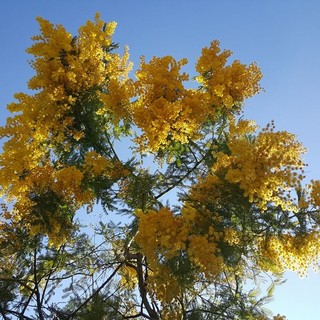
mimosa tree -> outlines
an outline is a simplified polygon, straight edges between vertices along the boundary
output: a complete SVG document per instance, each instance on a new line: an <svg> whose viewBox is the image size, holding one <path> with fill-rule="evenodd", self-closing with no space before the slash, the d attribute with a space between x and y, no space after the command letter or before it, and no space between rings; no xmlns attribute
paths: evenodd
<svg viewBox="0 0 320 320"><path fill-rule="evenodd" d="M97 13L94 21L88 21L74 37L62 27L39 17L40 35L33 37L34 44L26 51L34 56L31 65L36 72L27 85L34 94L18 93L8 108L12 115L0 130L4 148L0 157L0 183L3 202L0 223L0 314L3 319L200 319L271 319L264 307L285 270L294 270L303 276L311 266L317 269L320 245L319 232L320 180L304 184L303 146L292 133L276 130L272 122L264 128L259 128L254 121L244 119L243 108L245 100L260 92L261 71L256 64L246 65L237 60L231 61L231 50L221 50L218 40L200 51L193 78L181 70L187 63L186 58L179 61L170 56L156 57L147 62L143 57L134 77L129 76L131 66L127 47L122 54L112 39L116 24L103 22ZM79 221L85 216L89 224L93 210L102 210L101 221L92 230ZM265 295L257 295L255 288L265 278L272 281ZM147 155L154 161L148 169L144 160ZM272 319L285 319L275 315Z"/></svg>

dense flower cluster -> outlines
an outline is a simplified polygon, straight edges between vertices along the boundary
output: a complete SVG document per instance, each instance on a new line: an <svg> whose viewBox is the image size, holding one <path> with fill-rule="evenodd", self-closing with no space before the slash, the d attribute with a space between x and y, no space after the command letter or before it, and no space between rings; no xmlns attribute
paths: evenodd
<svg viewBox="0 0 320 320"><path fill-rule="evenodd" d="M320 238L319 231L311 231L310 233L302 235L295 235L286 234L279 236L273 236L267 239L261 240L259 250L262 255L262 267L268 269L268 266L274 265L281 272L288 270L297 272L301 276L305 276L308 272L311 265L317 272L319 269L319 263L318 259L320 252Z"/></svg>
<svg viewBox="0 0 320 320"><path fill-rule="evenodd" d="M135 267L126 265L122 267L119 273L121 277L121 284L130 290L134 290L136 287L138 283L137 278L137 271Z"/></svg>
<svg viewBox="0 0 320 320"><path fill-rule="evenodd" d="M89 189L84 188L84 179L105 175L112 179L119 178L127 173L122 165L93 152L88 153L82 166L63 165L54 153L70 152L77 148L74 144L86 139L93 139L85 136L91 134L93 129L80 122L89 119L96 119L101 125L106 122L98 119L110 118L116 121L131 115L128 108L130 96L134 94L132 81L127 78L131 66L128 62L128 50L123 57L113 51L112 37L116 23L105 24L97 14L93 22L89 21L79 29L79 35L75 38L60 25L55 26L41 18L37 19L40 25L41 34L32 38L36 42L26 51L36 57L31 63L37 74L28 83L29 88L39 90L33 96L21 93L15 95L17 101L8 106L9 111L16 113L0 131L0 136L8 138L3 147L3 152L0 156L0 193L9 201L14 201L14 220L23 221L32 234L43 233L49 235L51 243L58 245L66 240L72 224L73 212L85 204L90 204L94 196ZM43 209L35 208L45 201L58 203L54 207Z"/></svg>
<svg viewBox="0 0 320 320"><path fill-rule="evenodd" d="M79 28L79 35L74 37L69 33L60 25L54 26L46 20L38 18L42 35L32 37L35 42L26 52L34 55L37 59L31 63L37 73L29 82L29 89L43 89L51 96L54 101L64 101L72 103L77 99L79 95L93 88L102 88L111 93L113 97L109 99L108 107L113 108L125 100L128 95L123 89L127 79L127 74L131 67L128 63L128 52L127 49L123 57L111 51L112 41L112 36L116 26L115 22L106 24L101 20L97 14L94 22L87 21L87 24ZM117 95L123 95L120 100L113 98ZM110 81L112 90L108 90L108 85ZM103 94L104 99L108 99L105 95Z"/></svg>
<svg viewBox="0 0 320 320"><path fill-rule="evenodd" d="M163 263L180 255L184 252L197 269L209 278L220 273L223 267L223 260L219 253L219 249L216 241L221 238L222 234L215 232L213 226L209 226L205 233L201 234L201 231L193 226L198 223L196 218L199 218L199 213L193 208L187 205L183 208L181 216L176 216L168 208L163 208L159 211L137 212L139 219L139 230L135 239L142 251L146 256L153 272L153 279L157 280L161 276L163 290L172 290L171 286L163 286L164 279L168 276L167 282L173 276L172 271ZM171 294L171 301L175 296ZM169 270L163 272L164 268ZM167 298L166 302L171 302Z"/></svg>
<svg viewBox="0 0 320 320"><path fill-rule="evenodd" d="M186 244L189 234L189 227L184 222L181 216L175 216L168 208L164 208L159 211L150 211L145 214L141 211L137 211L137 215L139 218L139 232L136 237L136 241L143 249L144 254L148 257L149 264L153 270L157 269L159 256L160 255L168 259L176 255L182 250L186 250Z"/></svg>
<svg viewBox="0 0 320 320"><path fill-rule="evenodd" d="M217 160L212 169L218 176L221 171L225 171L225 179L231 183L239 184L240 188L244 191L244 196L248 197L249 201L257 204L261 209L265 210L268 203L273 202L276 206L280 206L285 210L296 210L297 208L291 200L290 194L285 192L299 187L300 182L303 178L302 171L304 164L301 159L301 155L304 151L302 145L296 140L294 135L287 132L274 132L272 127L266 129L251 137L246 136L247 133L254 133L255 129L249 121L240 121L238 126L231 124L229 133L228 146L230 154L220 152L217 156Z"/></svg>
<svg viewBox="0 0 320 320"><path fill-rule="evenodd" d="M105 81L107 73L105 69L101 63L101 59L105 59L110 60L110 55L103 50L103 46L108 48L112 42L111 37L117 24L113 23L108 24L106 32L102 31L103 23L97 15L95 23L89 22L84 26L79 29L79 38L72 38L72 35L65 30L63 26L59 25L55 27L48 21L41 18L37 18L41 29L41 35L32 37L35 42L27 51L38 58L32 62L33 68L38 72L29 82L29 89L44 89L52 91L52 94L59 100L65 99L68 93L78 92L89 89L95 85L99 85Z"/></svg>
<svg viewBox="0 0 320 320"><path fill-rule="evenodd" d="M311 204L315 207L320 207L320 180L311 180L311 182L309 186L310 192L310 198L308 199Z"/></svg>
<svg viewBox="0 0 320 320"><path fill-rule="evenodd" d="M215 151L216 161L211 169L211 174L201 178L191 188L189 192L189 199L201 206L205 206L214 210L223 210L228 207L236 210L234 214L228 213L230 217L224 222L229 225L223 227L223 241L229 246L243 248L260 248L256 251L263 255L259 265L268 270L283 271L289 269L305 275L310 265L318 266L317 257L319 256L318 231L314 231L303 235L286 233L280 236L260 236L265 232L256 230L246 231L236 222L246 218L241 216L241 212L244 208L253 204L258 207L261 212L261 222L265 219L263 215L271 213L263 213L271 206L282 210L295 212L298 218L300 208L307 209L309 205L318 206L319 185L317 181L311 181L309 196L306 191L304 198L299 201L290 196L290 191L299 189L303 176L302 168L304 164L301 159L304 149L300 143L296 141L294 135L284 132L274 132L273 127L269 126L256 135L257 127L252 121L242 120L237 123L233 122L230 123L227 143L228 151ZM242 201L238 198L241 189L244 197ZM256 231L259 235L253 236ZM258 238L262 239L257 242Z"/></svg>
<svg viewBox="0 0 320 320"><path fill-rule="evenodd" d="M209 104L214 106L219 110L230 110L239 111L241 107L241 103L247 98L253 96L261 90L259 83L262 77L261 71L256 64L245 65L236 60L230 65L226 65L228 58L231 56L232 52L228 50L224 50L220 54L219 41L213 41L210 46L202 49L202 54L196 65L196 69L199 74L196 78L198 82L202 85L206 92L206 99L208 100Z"/></svg>
<svg viewBox="0 0 320 320"><path fill-rule="evenodd" d="M20 184L19 195L15 195L15 201L13 212L13 218L18 221L23 221L24 226L28 229L31 235L35 235L43 233L48 234L51 244L57 246L66 241L72 228L72 219L74 211L80 208L82 205L91 203L93 199L93 194L88 190L83 190L82 186L83 178L83 173L75 167L65 167L57 169L48 164L33 169Z"/></svg>
<svg viewBox="0 0 320 320"><path fill-rule="evenodd" d="M135 84L136 92L139 97L134 109L134 119L137 126L141 128L144 134L137 140L142 146L142 150L154 152L167 148L176 142L186 144L201 137L199 131L207 121L215 121L222 112L229 115L239 112L242 101L260 91L259 82L261 78L261 72L255 64L248 66L235 61L229 66L225 66L227 58L232 54L228 51L224 51L219 55L219 43L215 40L209 48L204 48L196 66L196 70L200 74L196 79L201 85L200 90L186 89L182 83L190 78L186 73L180 73L180 68L188 62L185 58L178 62L170 56L159 58L154 57L148 64L143 58L139 69L136 73L137 80Z"/></svg>
<svg viewBox="0 0 320 320"><path fill-rule="evenodd" d="M102 156L102 155L95 151L88 151L85 156L83 167L83 170L87 178L101 177L101 176L116 180L126 176L130 173L122 164L120 161L114 161Z"/></svg>
<svg viewBox="0 0 320 320"><path fill-rule="evenodd" d="M198 132L202 123L207 115L207 108L203 101L202 94L198 91L185 89L183 82L188 80L189 76L184 73L180 74L180 68L187 63L186 59L178 61L169 56L161 58L154 57L148 64L142 59L139 70L136 73L137 80L135 84L137 93L140 99L135 103L134 114L135 123L143 130L143 134L138 140L142 147L142 150L148 150L155 152L161 149L165 149L173 143L177 142L185 144L191 140L199 137Z"/></svg>

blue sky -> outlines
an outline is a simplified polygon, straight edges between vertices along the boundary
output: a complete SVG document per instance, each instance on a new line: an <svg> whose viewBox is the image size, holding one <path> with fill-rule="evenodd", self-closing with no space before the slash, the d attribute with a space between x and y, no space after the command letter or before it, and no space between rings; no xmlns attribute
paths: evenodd
<svg viewBox="0 0 320 320"><path fill-rule="evenodd" d="M307 170L307 179L320 178L320 150L319 146L320 128L319 122L320 114L319 90L320 86L320 1L316 0L259 0L181 0L177 1L169 0L154 1L150 0L57 0L53 1L45 0L13 1L2 0L0 4L0 37L1 41L0 58L0 124L4 124L8 114L4 107L13 100L12 96L16 92L27 90L26 83L33 73L27 62L30 58L24 51L31 43L30 37L38 33L38 26L34 17L40 16L58 24L62 24L71 32L75 34L79 26L99 12L105 21L118 21L114 40L122 46L129 45L131 58L137 67L140 55L145 55L147 59L153 56L173 55L177 59L187 57L190 65L185 69L192 75L194 71L193 66L203 47L209 45L211 40L218 39L221 43L221 47L232 50L235 58L245 63L256 61L261 68L264 75L262 85L266 91L246 102L245 118L255 119L262 127L273 119L278 130L285 130L295 133L308 149L305 159L309 166ZM289 320L319 319L317 304L320 294L320 275L311 272L307 279L301 280L292 273L287 273L288 281L276 290L274 302L268 306L273 312L285 314Z"/></svg>

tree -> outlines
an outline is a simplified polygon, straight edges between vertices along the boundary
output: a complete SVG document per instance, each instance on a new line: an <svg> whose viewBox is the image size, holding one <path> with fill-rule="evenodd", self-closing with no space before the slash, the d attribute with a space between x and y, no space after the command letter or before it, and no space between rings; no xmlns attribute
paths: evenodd
<svg viewBox="0 0 320 320"><path fill-rule="evenodd" d="M187 62L186 58L179 61L170 56L152 58L148 63L143 57L134 79L129 77L131 66L127 47L121 55L112 39L116 23L104 23L97 14L94 21L88 21L74 37L63 28L38 17L41 34L33 37L34 43L27 51L35 57L31 64L36 74L27 84L34 94L18 93L8 109L13 114L0 130L4 142L0 162L0 183L3 200L0 224L0 313L3 319L202 319L270 319L264 305L271 297L275 285L281 283L281 274L289 269L304 275L310 266L316 267L320 247L319 232L320 180L314 180L303 186L305 164L300 157L305 151L294 135L284 131L276 131L273 123L262 129L243 117L243 102L260 91L261 72L256 64L246 65L237 60L228 63L232 51L221 50L218 40L204 48L196 64L195 89L188 88L190 76L180 70ZM100 223L92 229L79 222L85 208L89 218L92 210L103 210ZM272 279L265 297L258 293L259 284L266 279ZM145 164L147 154L154 160L150 169ZM117 151L126 148L126 158ZM285 319L279 315L272 319Z"/></svg>

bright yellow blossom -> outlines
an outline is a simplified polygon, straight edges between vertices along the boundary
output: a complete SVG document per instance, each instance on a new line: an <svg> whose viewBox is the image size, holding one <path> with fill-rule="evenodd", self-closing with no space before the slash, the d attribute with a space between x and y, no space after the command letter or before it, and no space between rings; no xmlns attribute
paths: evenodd
<svg viewBox="0 0 320 320"><path fill-rule="evenodd" d="M254 132L255 128L248 121L246 125L248 129L244 129L244 124L241 120L239 123L239 133L235 127L231 127L228 145L230 151L230 155L223 153L218 154L217 161L211 170L218 175L221 170L225 170L225 179L231 183L239 184L240 188L244 191L244 195L252 202L256 203L261 209L266 209L266 205L270 202L280 206L285 210L296 210L297 208L290 198L287 192L298 187L302 178L302 168L304 164L300 157L304 152L302 145L296 140L294 135L284 131L280 132L275 132L271 129L266 129L258 133L256 137L248 138L243 132L250 131ZM300 175L295 173L301 171Z"/></svg>
<svg viewBox="0 0 320 320"><path fill-rule="evenodd" d="M311 265L317 272L319 269L319 263L318 259L320 252L320 244L319 231L312 231L308 234L296 235L285 234L280 236L273 236L266 239L261 239L259 249L261 253L261 261L262 267L266 267L268 270L268 262L270 262L276 266L280 272L287 270L295 271L302 277L307 274Z"/></svg>
<svg viewBox="0 0 320 320"><path fill-rule="evenodd" d="M213 41L210 46L202 49L202 54L196 65L196 69L199 74L196 79L202 85L206 92L206 97L211 105L218 110L236 112L240 111L241 103L246 99L258 93L261 89L259 82L262 77L261 71L259 69L256 64L245 65L236 60L230 65L226 65L227 59L231 56L232 52L228 50L224 50L220 54L219 41Z"/></svg>
<svg viewBox="0 0 320 320"><path fill-rule="evenodd" d="M208 116L208 110L203 98L203 94L198 91L185 89L183 82L189 79L187 73L180 73L180 68L187 63L186 59L178 61L169 56L161 58L154 58L147 64L143 58L141 62L140 68L136 73L137 80L135 84L136 88L136 92L139 96L139 100L135 103L134 114L134 120L138 127L143 130L143 134L138 140L144 150L155 152L162 149L166 150L172 143L177 142L185 144L192 140L200 137L198 133L201 125Z"/></svg>
<svg viewBox="0 0 320 320"><path fill-rule="evenodd" d="M235 120L245 100L260 91L261 72L256 64L244 65L237 60L228 64L232 51L220 50L218 41L203 49L196 65L198 88L189 89L189 75L182 71L187 62L186 58L179 61L170 56L154 57L147 63L143 57L133 80L128 77L132 67L127 46L122 54L117 53L112 39L116 22L105 24L98 15L79 29L76 37L62 27L39 17L40 34L32 38L35 43L26 51L34 56L31 65L35 72L28 84L35 94L18 93L8 109L13 115L0 130L0 137L5 139L0 157L0 195L9 205L1 205L0 232L0 272L11 277L20 251L29 240L44 239L39 253L50 247L58 248L70 240L76 229L75 212L84 206L92 207L94 200L109 208L120 202L131 215L132 224L108 230L101 224L106 241L112 241L103 248L99 245L96 251L99 262L93 262L92 280L118 272L119 287L113 274L105 284L115 286L115 294L133 292L140 294L141 304L129 301L130 308L119 306L122 302L115 296L122 316L159 318L173 320L186 317L186 311L209 293L219 299L222 293L237 307L242 277L259 267L264 271L281 272L288 269L304 275L310 266L319 269L320 246L318 212L320 205L320 180L312 180L305 190L301 186L304 164L301 158L305 148L287 131L275 132L272 124L258 132L258 126L251 120ZM141 167L142 163L132 159L123 164L116 152L113 141L124 133L131 133L133 127L138 131L130 137L142 153L149 152L155 157L166 157L167 170L151 173ZM161 198L178 187L184 192L179 199L181 206L174 211L162 205ZM52 250L51 268L59 259L60 252ZM57 266L49 272L48 286L54 273L60 270ZM38 270L32 270L35 285ZM28 275L24 284L31 283ZM90 253L83 261L90 261ZM297 200L290 194L296 192ZM42 280L48 281L45 273ZM281 315L273 319L284 319ZM172 158L179 161L171 163Z"/></svg>

